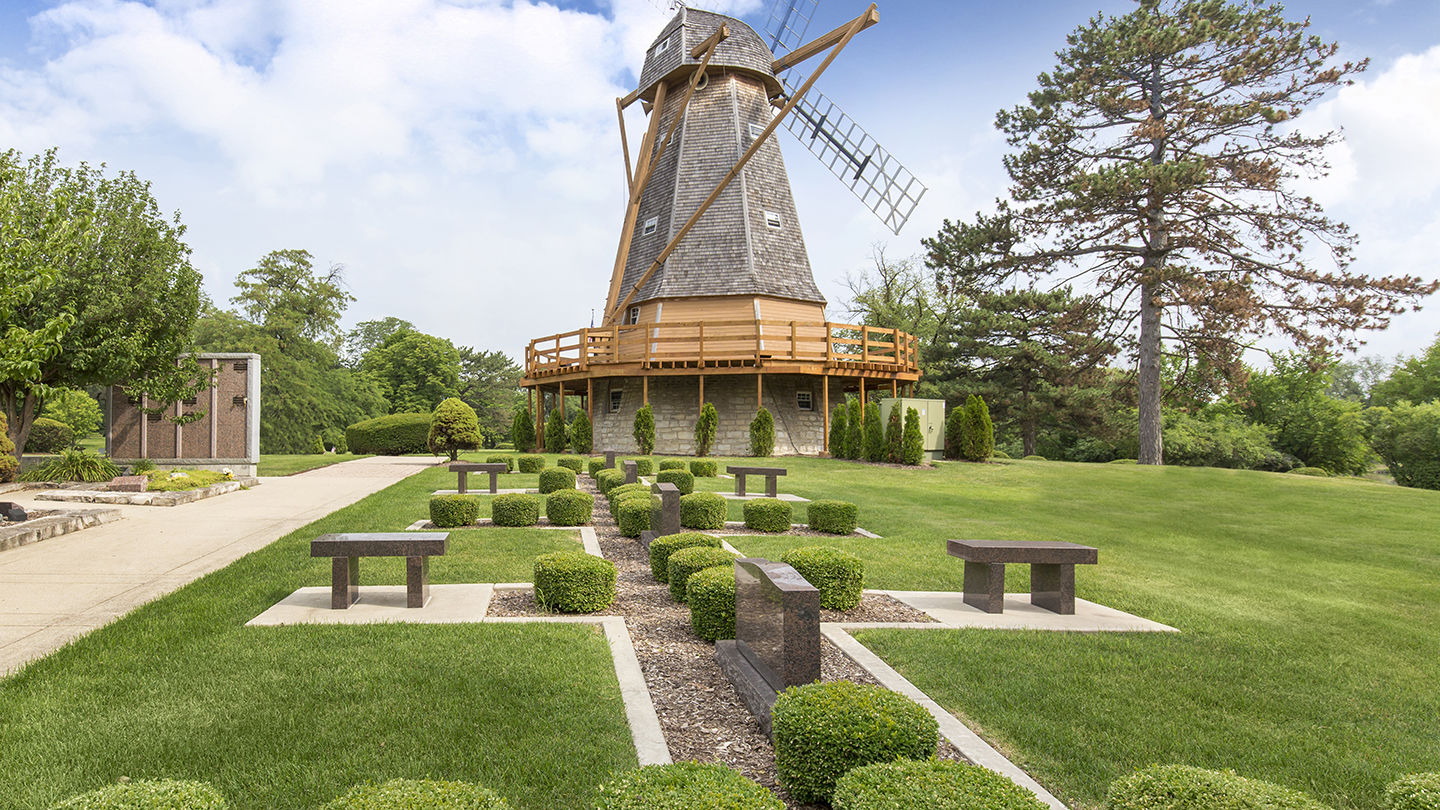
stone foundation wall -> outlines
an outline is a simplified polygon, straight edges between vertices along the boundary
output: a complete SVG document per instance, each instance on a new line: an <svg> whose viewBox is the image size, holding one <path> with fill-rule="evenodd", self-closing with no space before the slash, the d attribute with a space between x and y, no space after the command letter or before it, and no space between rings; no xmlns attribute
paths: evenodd
<svg viewBox="0 0 1440 810"><path fill-rule="evenodd" d="M775 455L817 455L823 450L822 394L823 378L803 375L765 375L763 385L763 403L775 419L776 442ZM656 421L656 454L694 455L693 430L700 408L697 376L650 377L649 399ZM705 383L706 401L714 404L720 418L712 454L720 456L743 456L749 453L749 425L755 414L756 383L753 375L706 376ZM642 380L638 378L612 378L595 381L594 447L598 450L607 449L636 452L633 430L634 416L642 404ZM798 391L810 392L812 410L801 410L796 402ZM611 392L623 391L618 412L610 412Z"/></svg>

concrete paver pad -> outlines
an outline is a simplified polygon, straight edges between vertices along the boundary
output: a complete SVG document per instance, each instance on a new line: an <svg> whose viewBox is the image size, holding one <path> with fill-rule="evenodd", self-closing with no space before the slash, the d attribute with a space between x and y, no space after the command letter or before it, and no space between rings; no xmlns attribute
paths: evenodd
<svg viewBox="0 0 1440 810"><path fill-rule="evenodd" d="M302 526L436 463L432 457L375 457L351 461L289 477L263 478L259 487L171 508L120 505L124 519L0 553L0 628L37 628L18 639L13 632L0 633L0 674L4 674L137 607L264 546ZM5 496L28 509L47 508L22 491Z"/></svg>
<svg viewBox="0 0 1440 810"><path fill-rule="evenodd" d="M1177 632L1175 628L1076 597L1074 615L1060 615L1031 604L1030 594L1006 593L1004 613L988 614L963 602L963 594L956 592L893 591L879 591L926 613L946 627L1002 629L1027 629L1084 632ZM922 629L930 625L911 625Z"/></svg>
<svg viewBox="0 0 1440 810"><path fill-rule="evenodd" d="M301 624L360 624L400 622L425 624L479 622L485 617L493 591L492 584L432 584L430 601L423 608L406 608L406 586L361 585L359 600L346 609L331 609L331 589L327 586L302 587L248 622L245 626L271 626Z"/></svg>

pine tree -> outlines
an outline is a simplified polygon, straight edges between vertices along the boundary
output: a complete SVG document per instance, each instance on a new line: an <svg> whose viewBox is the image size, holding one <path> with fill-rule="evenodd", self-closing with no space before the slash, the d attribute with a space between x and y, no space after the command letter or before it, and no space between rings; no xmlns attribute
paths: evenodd
<svg viewBox="0 0 1440 810"><path fill-rule="evenodd" d="M760 407L757 412L749 427L750 437L750 456L767 457L773 454L775 439L774 423L772 414L766 408Z"/></svg>
<svg viewBox="0 0 1440 810"><path fill-rule="evenodd" d="M848 438L847 415L847 406L843 403L837 403L832 410L829 440L831 457L839 459L848 458L847 451Z"/></svg>
<svg viewBox="0 0 1440 810"><path fill-rule="evenodd" d="M918 411L913 407L906 410L902 439L901 463L908 465L919 465L924 455L924 443L923 436L920 430Z"/></svg>
<svg viewBox="0 0 1440 810"><path fill-rule="evenodd" d="M568 432L563 413L559 408L554 408L547 418L545 428L545 444L544 451L552 453L563 453L568 443Z"/></svg>
<svg viewBox="0 0 1440 810"><path fill-rule="evenodd" d="M865 406L865 419L863 435L863 454L866 461L875 462L881 462L885 460L886 454L886 448L884 432L885 427L881 420L878 404L872 402Z"/></svg>
<svg viewBox="0 0 1440 810"><path fill-rule="evenodd" d="M695 455L699 457L709 456L717 435L718 429L718 412L712 403L706 402L703 406L695 424L694 433Z"/></svg>
<svg viewBox="0 0 1440 810"><path fill-rule="evenodd" d="M892 404L885 432L886 456L885 460L891 463L900 463L902 456L902 418L900 406Z"/></svg>
<svg viewBox="0 0 1440 810"><path fill-rule="evenodd" d="M530 409L523 405L516 408L512 422L511 437L515 450L526 453L534 447L536 439L536 432Z"/></svg>
<svg viewBox="0 0 1440 810"><path fill-rule="evenodd" d="M582 409L572 422L569 430L571 448L574 452L584 454L591 452L593 441L593 427L586 412Z"/></svg>
<svg viewBox="0 0 1440 810"><path fill-rule="evenodd" d="M647 402L637 411L633 424L633 436L636 442L640 455L648 455L653 452L655 443L655 424L653 410Z"/></svg>

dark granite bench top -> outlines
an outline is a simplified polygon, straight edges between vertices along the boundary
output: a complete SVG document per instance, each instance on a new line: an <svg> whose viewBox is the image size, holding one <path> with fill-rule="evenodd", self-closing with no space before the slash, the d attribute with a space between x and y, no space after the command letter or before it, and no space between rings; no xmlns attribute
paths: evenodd
<svg viewBox="0 0 1440 810"><path fill-rule="evenodd" d="M728 474L737 474L771 476L785 476L787 472L786 468L771 467L727 466L726 470Z"/></svg>
<svg viewBox="0 0 1440 810"><path fill-rule="evenodd" d="M1098 549L1064 541L1023 541L959 540L952 539L947 541L947 554L970 562L987 563L1074 564L1096 564L1098 560Z"/></svg>
<svg viewBox="0 0 1440 810"><path fill-rule="evenodd" d="M369 533L325 534L311 541L311 557L404 556L431 556L444 555L448 547L448 532L395 532L391 533Z"/></svg>
<svg viewBox="0 0 1440 810"><path fill-rule="evenodd" d="M448 470L452 472L495 472L504 473L508 472L508 465L504 463L486 463L464 462L454 462L449 465Z"/></svg>

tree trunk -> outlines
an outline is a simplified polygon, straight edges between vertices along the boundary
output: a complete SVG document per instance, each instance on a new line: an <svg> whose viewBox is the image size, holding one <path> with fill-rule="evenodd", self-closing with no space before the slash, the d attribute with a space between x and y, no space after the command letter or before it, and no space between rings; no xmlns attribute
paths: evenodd
<svg viewBox="0 0 1440 810"><path fill-rule="evenodd" d="M1022 438L1023 456L1029 456L1035 454L1036 435L1037 431L1034 419L1025 421L1022 427Z"/></svg>
<svg viewBox="0 0 1440 810"><path fill-rule="evenodd" d="M1159 291L1155 283L1143 282L1141 286L1141 307L1139 349L1140 359L1138 385L1138 460L1140 464L1163 465L1160 368L1161 352L1161 309L1158 301Z"/></svg>
<svg viewBox="0 0 1440 810"><path fill-rule="evenodd" d="M15 446L15 456L18 460L23 459L24 449L36 415L37 398L30 391L20 395L12 389L0 390L0 413L5 414L7 427L6 433Z"/></svg>

